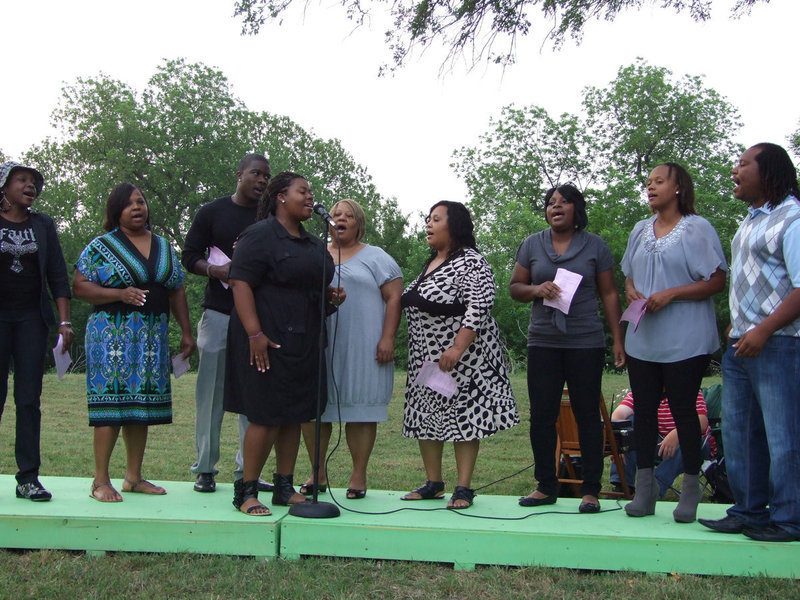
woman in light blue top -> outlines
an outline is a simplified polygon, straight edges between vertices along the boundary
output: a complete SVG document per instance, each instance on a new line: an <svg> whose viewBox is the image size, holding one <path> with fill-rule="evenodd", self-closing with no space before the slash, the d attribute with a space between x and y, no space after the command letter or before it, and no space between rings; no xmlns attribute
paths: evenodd
<svg viewBox="0 0 800 600"><path fill-rule="evenodd" d="M346 495L348 499L362 499L367 493L367 465L376 439L377 422L387 421L387 407L392 395L394 367L394 342L401 315L402 273L394 259L381 249L361 242L366 226L366 218L362 207L353 200L345 199L335 204L330 211L336 227L328 249L336 265L336 277L341 277L341 285L348 290L348 302L328 318L328 398L327 407L321 418L320 455L324 460L332 430L331 422L346 422L345 434L353 462L353 467ZM303 424L304 437L313 468L314 456L314 423ZM300 489L300 493L312 495L314 491L312 475ZM327 490L327 472L321 468L319 478L319 492Z"/></svg>
<svg viewBox="0 0 800 600"><path fill-rule="evenodd" d="M628 515L638 517L653 514L659 493L653 471L657 432L657 409L665 389L676 424L684 462L684 475L680 501L672 516L679 522L694 522L700 495L698 476L701 464L701 431L695 408L695 399L711 354L720 347L712 296L724 289L727 265L718 236L710 223L695 213L693 182L688 172L676 163L664 163L650 173L647 183L648 202L655 215L636 224L630 236L621 266L626 277L625 288L627 303L646 299L646 312L636 329L628 326L625 343L630 383L637 405L634 439L637 449L637 480L635 498L625 508Z"/></svg>

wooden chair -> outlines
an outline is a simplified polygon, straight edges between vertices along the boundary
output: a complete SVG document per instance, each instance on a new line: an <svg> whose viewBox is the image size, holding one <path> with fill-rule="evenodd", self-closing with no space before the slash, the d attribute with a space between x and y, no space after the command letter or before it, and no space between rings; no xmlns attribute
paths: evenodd
<svg viewBox="0 0 800 600"><path fill-rule="evenodd" d="M559 477L559 483L572 485L577 497L581 497L579 485L584 481L578 478L573 461L574 457L581 455L577 424L570 402L568 389L565 388L562 393L561 407L556 426L558 437L555 459L557 473L559 473L562 457L566 467L568 478ZM603 457L610 456L616 465L620 478L622 492L606 491L601 491L599 496L631 499L632 495L624 471L624 466L615 438L612 425L604 399L601 394L599 402L599 406L604 428Z"/></svg>

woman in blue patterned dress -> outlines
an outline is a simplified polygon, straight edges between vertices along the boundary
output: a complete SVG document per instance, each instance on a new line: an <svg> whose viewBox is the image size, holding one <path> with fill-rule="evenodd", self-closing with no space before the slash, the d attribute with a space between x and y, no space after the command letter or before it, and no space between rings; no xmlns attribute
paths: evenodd
<svg viewBox="0 0 800 600"><path fill-rule="evenodd" d="M91 490L92 497L102 502L119 502L123 498L110 483L109 464L111 455L121 430L126 444L127 462L122 491L161 495L167 493L164 489L143 479L141 470L149 425L172 423L168 336L169 312L173 313L182 331L180 349L184 359L194 351L195 343L192 336L182 271L178 257L167 240L150 232L148 205L140 189L126 182L114 188L107 201L104 228L108 233L93 240L82 252L77 262L73 283L74 295L96 305L87 322L85 341L87 360L87 391L90 425L94 428L95 475Z"/></svg>

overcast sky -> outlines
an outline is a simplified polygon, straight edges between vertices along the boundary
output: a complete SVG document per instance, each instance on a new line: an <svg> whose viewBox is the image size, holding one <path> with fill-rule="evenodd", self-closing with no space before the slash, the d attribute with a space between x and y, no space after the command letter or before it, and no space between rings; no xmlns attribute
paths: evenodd
<svg viewBox="0 0 800 600"><path fill-rule="evenodd" d="M109 0L32 0L4 4L2 39L7 58L0 115L0 149L15 158L52 132L49 115L57 104L63 83L102 72L142 89L163 58L185 58L219 68L248 108L286 115L321 137L336 137L372 175L380 193L397 198L403 212L421 211L440 199L465 200L465 188L449 167L453 150L474 143L507 103L543 105L553 115L579 111L581 91L587 85L604 86L640 55L651 64L670 68L675 75L700 75L739 109L744 126L736 138L745 145L767 140L786 145L786 136L798 128L800 109L798 76L800 1L776 0L755 7L751 15L735 22L727 17L732 0L715 0L712 21L696 24L687 15L652 7L622 15L614 23L590 22L580 47L569 40L559 52L542 45L544 28L539 20L532 36L519 43L517 64L505 70L483 64L469 70L462 64L441 76L442 50L437 47L412 60L393 77L377 78L378 67L389 58L383 41L386 19L355 31L336 1L311 2L304 18L298 9L288 16L281 27L268 23L257 37L241 37L241 23L232 17L234 0L140 0L134 3ZM232 171L239 157L231 157ZM329 204L336 199L317 199Z"/></svg>

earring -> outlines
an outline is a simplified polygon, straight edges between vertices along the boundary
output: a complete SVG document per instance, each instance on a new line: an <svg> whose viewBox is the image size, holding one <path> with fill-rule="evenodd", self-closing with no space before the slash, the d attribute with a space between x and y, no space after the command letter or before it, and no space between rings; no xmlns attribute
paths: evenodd
<svg viewBox="0 0 800 600"><path fill-rule="evenodd" d="M676 191L676 195L680 195L680 191Z"/></svg>
<svg viewBox="0 0 800 600"><path fill-rule="evenodd" d="M286 203L285 200L281 200L281 203L284 204Z"/></svg>
<svg viewBox="0 0 800 600"><path fill-rule="evenodd" d="M0 212L8 212L11 208L11 203L6 197L4 193L0 190Z"/></svg>

